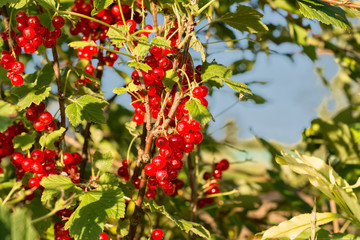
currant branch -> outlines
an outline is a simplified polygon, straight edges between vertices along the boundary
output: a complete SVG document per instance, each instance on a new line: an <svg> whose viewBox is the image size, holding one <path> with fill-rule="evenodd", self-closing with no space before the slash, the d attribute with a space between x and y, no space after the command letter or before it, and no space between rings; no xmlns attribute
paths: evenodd
<svg viewBox="0 0 360 240"><path fill-rule="evenodd" d="M62 86L60 69L58 55L57 50L55 45L52 49L53 59L53 68L55 75L58 91L58 98L60 113L60 126L64 128L66 128L66 124L65 105L65 97ZM66 130L62 135L56 142L56 147L57 152L61 152L61 149L59 149L59 145L63 139L66 132Z"/></svg>

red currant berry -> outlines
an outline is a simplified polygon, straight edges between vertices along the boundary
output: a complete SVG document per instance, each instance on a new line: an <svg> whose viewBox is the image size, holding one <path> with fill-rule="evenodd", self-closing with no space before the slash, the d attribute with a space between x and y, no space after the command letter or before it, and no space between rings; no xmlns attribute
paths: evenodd
<svg viewBox="0 0 360 240"><path fill-rule="evenodd" d="M35 28L39 26L40 25L40 21L39 17L35 15L32 15L28 17L27 20L27 25L30 27Z"/></svg>
<svg viewBox="0 0 360 240"><path fill-rule="evenodd" d="M118 170L118 175L124 179L126 181L128 181L130 178L129 174L128 169L124 167L120 167Z"/></svg>
<svg viewBox="0 0 360 240"><path fill-rule="evenodd" d="M26 117L29 121L33 122L37 120L38 118L38 112L36 110L32 109L28 109L28 111L26 113Z"/></svg>
<svg viewBox="0 0 360 240"><path fill-rule="evenodd" d="M52 22L53 26L57 29L59 29L65 25L65 19L63 17L59 16L55 16L52 20Z"/></svg>
<svg viewBox="0 0 360 240"><path fill-rule="evenodd" d="M149 176L154 176L156 174L157 168L154 164L150 163L149 163L147 164L146 164L144 168L145 170L146 175Z"/></svg>
<svg viewBox="0 0 360 240"><path fill-rule="evenodd" d="M24 47L24 51L25 53L30 55L34 53L36 50L36 48L33 43L26 43Z"/></svg>
<svg viewBox="0 0 360 240"><path fill-rule="evenodd" d="M156 173L156 177L158 181L164 180L168 178L168 172L166 170L162 169L160 171L159 169Z"/></svg>
<svg viewBox="0 0 360 240"><path fill-rule="evenodd" d="M54 132L56 130L56 126L57 127L55 122L54 121L50 122L47 126L46 124L45 131L51 133L49 132Z"/></svg>
<svg viewBox="0 0 360 240"><path fill-rule="evenodd" d="M35 120L37 121L34 121L34 129L37 131L43 131L45 129L45 125L41 122L39 120Z"/></svg>
<svg viewBox="0 0 360 240"><path fill-rule="evenodd" d="M191 120L190 125L190 129L194 132L200 131L201 129L200 124L199 122L195 120Z"/></svg>
<svg viewBox="0 0 360 240"><path fill-rule="evenodd" d="M166 158L170 157L172 153L172 149L171 148L167 146L168 147L161 148L159 149L159 153L162 157Z"/></svg>
<svg viewBox="0 0 360 240"><path fill-rule="evenodd" d="M173 148L178 149L182 148L184 144L183 138L179 135L173 135L169 138L168 142L169 140L169 146Z"/></svg>
<svg viewBox="0 0 360 240"><path fill-rule="evenodd" d="M64 153L63 156L63 161L65 165L68 165L72 163L74 159L73 155L70 153Z"/></svg>
<svg viewBox="0 0 360 240"><path fill-rule="evenodd" d="M23 35L26 39L30 39L29 40L34 38L36 33L35 32L34 28L30 27L26 27L23 31Z"/></svg>
<svg viewBox="0 0 360 240"><path fill-rule="evenodd" d="M36 188L40 186L40 181L36 178L31 178L30 180L29 178L28 184L30 188L32 188L36 187Z"/></svg>
<svg viewBox="0 0 360 240"><path fill-rule="evenodd" d="M31 154L31 159L36 162L42 162L44 159L44 154L41 150L37 149L36 149L32 151Z"/></svg>
<svg viewBox="0 0 360 240"><path fill-rule="evenodd" d="M157 170L162 169L166 166L167 161L164 157L160 156L155 156L154 158L153 156L152 163L153 164L155 165Z"/></svg>
<svg viewBox="0 0 360 240"><path fill-rule="evenodd" d="M93 75L95 71L95 69L93 65L92 64L88 64L85 68L85 72L91 75Z"/></svg>
<svg viewBox="0 0 360 240"><path fill-rule="evenodd" d="M23 84L24 80L22 76L20 75L16 75L18 74L14 75L11 77L11 83L15 86L21 86Z"/></svg>
<svg viewBox="0 0 360 240"><path fill-rule="evenodd" d="M152 233L152 238L155 240L161 240L163 236L163 231L160 229L154 229Z"/></svg>
<svg viewBox="0 0 360 240"><path fill-rule="evenodd" d="M22 162L22 169L24 169L26 171L31 171L31 168L33 163L32 159L28 158L25 158Z"/></svg>
<svg viewBox="0 0 360 240"><path fill-rule="evenodd" d="M35 173L39 173L43 171L43 167L41 163L39 162L33 162L33 164L31 166L31 171Z"/></svg>
<svg viewBox="0 0 360 240"><path fill-rule="evenodd" d="M27 19L27 15L26 12L22 11L18 11L16 14L16 21L19 22L26 23Z"/></svg>
<svg viewBox="0 0 360 240"><path fill-rule="evenodd" d="M218 168L223 171L228 169L229 167L229 161L226 159L222 159L218 164L217 168Z"/></svg>
<svg viewBox="0 0 360 240"><path fill-rule="evenodd" d="M129 32L133 32L136 28L137 25L135 21L130 19L126 21L126 24L129 28Z"/></svg>
<svg viewBox="0 0 360 240"><path fill-rule="evenodd" d="M189 133L190 129L190 125L187 122L183 121L179 121L176 126L176 128L179 134L184 135L188 133Z"/></svg>
<svg viewBox="0 0 360 240"><path fill-rule="evenodd" d="M196 144L200 144L202 142L203 138L203 136L201 132L195 132L193 133L194 137L194 142L192 143Z"/></svg>
<svg viewBox="0 0 360 240"><path fill-rule="evenodd" d="M109 238L107 234L105 233L101 233L98 239L99 240L108 240Z"/></svg>
<svg viewBox="0 0 360 240"><path fill-rule="evenodd" d="M51 114L52 113L50 113L46 111L46 112L41 113L39 117L39 121L43 124L45 125L49 125L52 122L53 118Z"/></svg>
<svg viewBox="0 0 360 240"><path fill-rule="evenodd" d="M15 59L10 55L5 55L1 57L1 59L0 63L2 68L7 69L8 69L8 70L12 68L13 64L15 63Z"/></svg>
<svg viewBox="0 0 360 240"><path fill-rule="evenodd" d="M209 172L205 172L203 175L203 179L206 180L210 179L211 175Z"/></svg>
<svg viewBox="0 0 360 240"><path fill-rule="evenodd" d="M111 9L111 11L112 15L116 16L120 16L121 14L119 5L115 4L117 5L114 5Z"/></svg>
<svg viewBox="0 0 360 240"><path fill-rule="evenodd" d="M55 157L56 155L56 151L48 149L49 148L45 148L44 153L43 151L44 155L44 159L47 160L48 160Z"/></svg>
<svg viewBox="0 0 360 240"><path fill-rule="evenodd" d="M135 188L135 189L139 189L140 187L141 180L139 179L134 179L132 182Z"/></svg>
<svg viewBox="0 0 360 240"><path fill-rule="evenodd" d="M73 162L73 164L77 164L81 163L82 159L81 155L78 153L74 153L72 154L74 159Z"/></svg>
<svg viewBox="0 0 360 240"><path fill-rule="evenodd" d="M13 74L19 74L23 73L24 69L24 64L21 62L17 61L13 64L12 69Z"/></svg>
<svg viewBox="0 0 360 240"><path fill-rule="evenodd" d="M155 199L156 195L156 190L153 190L149 189L145 194L145 195L148 200L153 199Z"/></svg>
<svg viewBox="0 0 360 240"><path fill-rule="evenodd" d="M216 169L216 167L213 171L213 175L215 179L220 180L222 177L222 171L220 169Z"/></svg>

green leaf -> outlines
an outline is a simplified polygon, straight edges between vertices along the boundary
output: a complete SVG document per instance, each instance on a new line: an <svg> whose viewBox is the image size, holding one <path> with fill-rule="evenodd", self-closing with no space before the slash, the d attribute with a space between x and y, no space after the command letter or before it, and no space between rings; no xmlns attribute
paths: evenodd
<svg viewBox="0 0 360 240"><path fill-rule="evenodd" d="M137 124L133 121L129 122L127 122L125 123L125 127L129 132L132 136L138 136L138 132L136 130Z"/></svg>
<svg viewBox="0 0 360 240"><path fill-rule="evenodd" d="M297 158L290 154L282 153L283 156L278 156L276 159L277 162L282 165L288 165L291 170L299 174L308 178L310 183L331 199L335 200L335 201L343 211L347 213L353 220L355 222L360 225L360 205L357 198L355 194L346 180L342 178L335 172L333 168L320 159L315 157L296 154L300 157Z"/></svg>
<svg viewBox="0 0 360 240"><path fill-rule="evenodd" d="M220 18L214 21L220 21L224 22L230 26L240 31L246 31L250 33L254 33L268 31L268 30L267 26L263 23L262 23L260 19L263 15L251 7L245 6L240 4L237 8L235 13L229 12L225 14Z"/></svg>
<svg viewBox="0 0 360 240"><path fill-rule="evenodd" d="M200 39L199 41L195 35L193 35L190 42L190 47L194 49L195 51L200 52L201 56L202 62L205 62L206 61L206 57L204 49L204 47L201 42Z"/></svg>
<svg viewBox="0 0 360 240"><path fill-rule="evenodd" d="M95 47L99 46L93 41L72 41L74 42L70 42L68 45L73 48L76 49L81 48L79 47L92 46L97 46Z"/></svg>
<svg viewBox="0 0 360 240"><path fill-rule="evenodd" d="M34 198L30 203L24 205L31 213L31 217L33 220L37 218L41 217L49 213L50 211L42 205L40 198ZM51 225L51 218L46 218L41 221L34 223L34 226L39 233L40 234L44 233Z"/></svg>
<svg viewBox="0 0 360 240"><path fill-rule="evenodd" d="M56 4L55 0L36 0L39 4L47 9L53 9L55 10L56 8Z"/></svg>
<svg viewBox="0 0 360 240"><path fill-rule="evenodd" d="M52 150L56 149L55 148L54 144L62 135L65 131L66 129L62 127L60 129L48 134L44 135L41 137L39 142L42 147L46 147Z"/></svg>
<svg viewBox="0 0 360 240"><path fill-rule="evenodd" d="M16 3L18 1L16 0L2 0L0 3L0 7L5 6L12 3Z"/></svg>
<svg viewBox="0 0 360 240"><path fill-rule="evenodd" d="M125 201L123 197L123 193L121 189L116 187L112 188L91 191L84 194L82 200L77 208L72 214L67 222L65 226L66 229L70 229L70 236L74 237L76 240L81 239L93 240L97 240L99 236L104 230L104 226L108 218L123 218L125 215Z"/></svg>
<svg viewBox="0 0 360 240"><path fill-rule="evenodd" d="M123 94L127 92L127 88L126 87L122 87L120 88L115 88L113 89L113 93L118 94L116 95L120 95Z"/></svg>
<svg viewBox="0 0 360 240"><path fill-rule="evenodd" d="M83 120L90 121L101 124L106 122L106 120L104 116L103 109L108 103L105 101L101 99L92 96L86 95L79 98L73 103L67 106L65 111L71 123L74 127L78 126Z"/></svg>
<svg viewBox="0 0 360 240"><path fill-rule="evenodd" d="M315 0L297 0L300 7L300 11L306 18L313 19L315 18L321 22L329 25L333 25L340 28L344 29L349 30L351 27L346 17L346 12L339 7L331 5L323 1Z"/></svg>
<svg viewBox="0 0 360 240"><path fill-rule="evenodd" d="M95 165L100 171L105 172L110 172L112 167L112 165L114 161L114 159L111 153L112 152L108 152L103 154L97 151L96 151L93 157L93 158Z"/></svg>
<svg viewBox="0 0 360 240"><path fill-rule="evenodd" d="M281 223L277 226L272 227L264 232L262 239L285 238L293 239L301 233L307 229L311 228L311 224L313 216L313 214L303 214L296 216L289 220ZM345 218L339 214L331 213L316 213L316 225L319 226L340 218Z"/></svg>
<svg viewBox="0 0 360 240"><path fill-rule="evenodd" d="M170 49L171 47L171 42L170 40L166 40L166 38L158 36L152 39L150 44L153 45L155 45L159 47L165 47Z"/></svg>
<svg viewBox="0 0 360 240"><path fill-rule="evenodd" d="M116 31L115 29L111 28L108 29L107 35L110 39L112 45L114 45L119 48L123 47L123 45L126 41L126 38L124 33L128 32L127 26L126 25L122 25L118 27L116 25L112 25L114 26L121 31Z"/></svg>
<svg viewBox="0 0 360 240"><path fill-rule="evenodd" d="M189 111L189 115L194 119L200 123L200 125L204 126L213 118L211 114L207 108L203 105L201 103L199 99L191 99L185 104L185 108Z"/></svg>
<svg viewBox="0 0 360 240"><path fill-rule="evenodd" d="M142 59L145 55L149 53L150 46L149 43L148 43L144 41L139 41L137 45L134 49L132 53L132 55L136 56Z"/></svg>
<svg viewBox="0 0 360 240"><path fill-rule="evenodd" d="M359 236L355 236L350 234L344 233L334 233L333 235L332 233L331 240L339 239L344 240L348 239L349 240L360 240L360 237Z"/></svg>
<svg viewBox="0 0 360 240"><path fill-rule="evenodd" d="M76 194L80 194L84 191L82 189L78 187L72 182L70 178L62 175L50 175L52 176L42 178L42 179L40 183L44 188L44 190L41 197L41 201L44 202L54 199L56 197L60 196L62 190L67 194L73 193Z"/></svg>
<svg viewBox="0 0 360 240"><path fill-rule="evenodd" d="M50 85L55 79L55 74L51 65L47 63L43 68L37 76L36 73L25 76L25 80L26 82L22 85L18 87L13 87L11 91L15 95L19 98L18 106L20 111L30 106L32 103L39 104L48 97L51 89Z"/></svg>
<svg viewBox="0 0 360 240"><path fill-rule="evenodd" d="M152 70L152 68L148 65L144 63L138 62L131 62L127 65L130 67L138 68L146 72L146 73L150 70Z"/></svg>
<svg viewBox="0 0 360 240"><path fill-rule="evenodd" d="M133 82L131 82L126 86L128 87L115 88L113 91L113 93L118 94L118 95L123 94L127 92L137 92L138 90L137 84L136 86Z"/></svg>
<svg viewBox="0 0 360 240"><path fill-rule="evenodd" d="M224 66L215 62L210 63L204 62L202 66L202 71L201 78L203 82L206 82L215 87L219 88L223 86L223 81L230 78L232 74L231 70Z"/></svg>
<svg viewBox="0 0 360 240"><path fill-rule="evenodd" d="M28 240L39 239L36 231L31 223L31 219L26 209L15 208L15 212L11 212L6 206L0 205L0 227L1 239L6 240Z"/></svg>
<svg viewBox="0 0 360 240"><path fill-rule="evenodd" d="M163 85L167 88L165 90L168 92L170 92L175 84L179 81L179 76L178 78L177 72L172 69L171 69L167 71L166 70L165 75L162 81Z"/></svg>
<svg viewBox="0 0 360 240"><path fill-rule="evenodd" d="M103 9L105 9L113 3L113 0L94 0L94 8L91 13L92 16L96 15L99 12Z"/></svg>
<svg viewBox="0 0 360 240"><path fill-rule="evenodd" d="M93 81L93 82L100 83L98 78L95 78L97 77L91 75L84 71L84 68L82 68L78 66L74 67L72 66L68 66L69 68L70 69L76 73L79 78L83 75L85 77Z"/></svg>
<svg viewBox="0 0 360 240"><path fill-rule="evenodd" d="M29 134L24 132L20 135L16 136L13 140L14 145L14 149L20 148L24 151L26 151L30 149L33 145L35 142L35 134Z"/></svg>
<svg viewBox="0 0 360 240"><path fill-rule="evenodd" d="M128 219L123 219L125 220L120 220L117 227L117 233L121 236L119 237L124 237L128 235L130 226L130 220Z"/></svg>
<svg viewBox="0 0 360 240"><path fill-rule="evenodd" d="M180 229L186 233L192 232L200 237L207 239L210 239L211 236L209 231L201 225L197 223L192 222L177 218L178 217L173 216L167 212L164 206L160 206L155 203L154 201L151 201L146 205L150 208L151 212L160 213L167 217L170 220L177 225Z"/></svg>
<svg viewBox="0 0 360 240"><path fill-rule="evenodd" d="M7 129L7 127L11 125L13 121L13 118L11 117L15 117L16 113L16 106L10 104L2 100L0 100L0 132L1 132Z"/></svg>
<svg viewBox="0 0 360 240"><path fill-rule="evenodd" d="M246 84L233 81L229 79L226 79L224 80L227 85L234 90L243 94L246 93L251 95L252 93L248 86Z"/></svg>

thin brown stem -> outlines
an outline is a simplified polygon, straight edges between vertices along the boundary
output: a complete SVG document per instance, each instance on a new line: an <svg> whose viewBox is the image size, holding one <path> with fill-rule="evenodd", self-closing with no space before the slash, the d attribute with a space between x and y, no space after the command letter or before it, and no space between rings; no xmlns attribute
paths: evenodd
<svg viewBox="0 0 360 240"><path fill-rule="evenodd" d="M360 5L352 3L351 1L347 0L348 1L332 0L322 0L320 1L326 2L332 4L348 7L356 8L360 8Z"/></svg>
<svg viewBox="0 0 360 240"><path fill-rule="evenodd" d="M145 119L147 131L150 131L151 129L151 113L149 100L148 91L145 84L142 72L139 68L136 68L136 71L139 73L140 81L139 89L143 92L144 96L145 114Z"/></svg>
<svg viewBox="0 0 360 240"><path fill-rule="evenodd" d="M155 30L155 35L158 36L159 36L159 32L157 20L157 14L156 5L157 1L155 0L151 0L150 6L151 4L151 10L153 21L153 27Z"/></svg>
<svg viewBox="0 0 360 240"><path fill-rule="evenodd" d="M337 213L337 209L335 201L332 198L329 202L331 212L336 214ZM338 233L340 230L339 223L338 219L334 219L336 220L333 220L332 225L333 223L333 231L334 233Z"/></svg>
<svg viewBox="0 0 360 240"><path fill-rule="evenodd" d="M143 167L142 166L141 174L141 178L138 196L135 202L135 209L130 221L130 226L129 233L127 237L127 239L134 239L134 238L136 234L137 227L140 223L142 209L141 207L145 193L147 180L147 176ZM154 136L152 132L151 131L147 137L144 154L143 153L142 160L142 164L144 165L149 162L150 158L150 153L153 140Z"/></svg>
<svg viewBox="0 0 360 240"><path fill-rule="evenodd" d="M60 113L60 126L64 128L66 128L66 124L65 105L65 95L63 91L61 79L60 67L59 62L56 46L52 48L53 60L53 68L55 75L58 91L58 98ZM56 150L59 154L60 151L61 153L60 144L64 138L66 131L62 134L62 135L55 143Z"/></svg>
<svg viewBox="0 0 360 240"><path fill-rule="evenodd" d="M1 9L2 20L5 28L5 32L7 32L9 36L8 35L7 41L9 46L9 50L13 51L13 41L11 37L10 28L10 27L7 11L5 4Z"/></svg>

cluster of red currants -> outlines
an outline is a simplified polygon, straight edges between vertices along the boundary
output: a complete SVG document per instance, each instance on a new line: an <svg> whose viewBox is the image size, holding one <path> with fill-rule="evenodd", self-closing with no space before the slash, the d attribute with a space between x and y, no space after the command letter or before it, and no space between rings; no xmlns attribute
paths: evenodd
<svg viewBox="0 0 360 240"><path fill-rule="evenodd" d="M18 61L12 56L10 52L9 52L5 50L1 53L1 59L0 64L3 69L10 70L7 72L7 76L11 81L11 83L15 86L20 86L23 84L24 80L22 76L20 74L24 72L24 65L22 62Z"/></svg>
<svg viewBox="0 0 360 240"><path fill-rule="evenodd" d="M93 20L90 20L85 18L81 18L79 22L75 26L70 28L70 33L73 35L77 35L81 33L82 35L81 39L84 41L88 41L90 39L94 41L99 40L106 40L107 38L108 27ZM106 9L101 10L100 12L95 15L96 19L110 25L114 24L118 22L122 22L122 18L119 4L112 4ZM91 16L91 12L93 8L93 4L91 0L89 4L83 0L75 0L74 4L71 8L71 11L82 14L87 16ZM131 18L131 10L128 4L121 4L121 9L124 16L125 21ZM133 18L135 22L140 23L142 22L141 13L135 10Z"/></svg>
<svg viewBox="0 0 360 240"><path fill-rule="evenodd" d="M37 50L39 46L43 45L47 48L52 48L56 46L57 40L62 34L61 28L64 26L65 22L64 18L60 16L55 16L52 20L52 25L54 26L54 30L50 32L50 30L40 23L39 17L35 15L28 16L24 11L20 11L16 13L17 29L21 32L16 37L16 42L19 47L23 47L24 52L27 54L33 54Z"/></svg>
<svg viewBox="0 0 360 240"><path fill-rule="evenodd" d="M219 163L215 163L214 166L212 174L209 172L205 172L203 175L203 179L210 182L208 182L203 188L207 191L204 193L205 198L199 199L197 203L198 207L202 208L203 207L214 202L215 198L213 197L206 197L207 195L211 195L215 194L220 193L219 185L220 184L216 181L221 179L222 177L222 171L224 171L228 169L230 164L228 160L226 159L222 159ZM214 179L210 179L212 178L212 175Z"/></svg>
<svg viewBox="0 0 360 240"><path fill-rule="evenodd" d="M130 177L129 171L128 168L131 164L130 162L129 164L127 159L124 159L122 162L122 167L119 168L117 173L118 173L119 176L125 181L129 181ZM135 185L135 188L139 188L138 186L140 185L140 181L137 181L132 183Z"/></svg>
<svg viewBox="0 0 360 240"><path fill-rule="evenodd" d="M56 130L56 124L53 120L53 118L52 114L46 111L45 110L45 105L42 101L39 105L32 103L28 109L26 113L26 117L29 121L33 122L34 129L37 131L41 131L45 130L47 132L52 132Z"/></svg>
<svg viewBox="0 0 360 240"><path fill-rule="evenodd" d="M42 25L38 16L34 15L29 16L23 11L18 11L16 15L17 28L20 33L15 36L15 31L11 30L9 36L8 32L1 32L0 36L5 42L9 37L13 40L14 36L17 44L12 44L12 50L15 56L20 56L22 47L26 54L33 54L37 50L39 46L43 45L47 48L52 48L56 46L57 40L62 34L61 27L63 27L65 23L64 18L60 16L56 16L52 19L52 23L55 29L52 32L47 28ZM3 51L1 55L1 59L0 64L3 68L10 71L7 72L7 76L11 81L14 86L19 86L23 84L24 80L20 74L24 72L24 64L18 61L7 51Z"/></svg>
<svg viewBox="0 0 360 240"><path fill-rule="evenodd" d="M33 177L29 179L28 184L28 188L38 188L43 177L54 175L58 175L62 172L66 173L75 183L79 183L78 169L75 165L80 163L82 159L79 153L65 153L63 156L64 167L56 169L56 151L46 148L42 151L38 149L33 150L30 155L16 152L11 155L11 163L15 166L18 180L22 179L26 171L27 172L33 172Z"/></svg>
<svg viewBox="0 0 360 240"><path fill-rule="evenodd" d="M3 158L9 156L14 152L13 138L25 131L24 126L22 122L17 122L19 123L15 123L9 127L3 132L0 133L0 164L1 164L2 157ZM0 174L3 172L3 168L0 166Z"/></svg>
<svg viewBox="0 0 360 240"><path fill-rule="evenodd" d="M72 240L75 238L71 238L69 234L69 230L65 230L65 223L61 222L56 222L54 225L55 240ZM69 212L63 212L60 214L58 214L58 211L56 215L60 216L61 217L63 216L69 218L71 214L71 213L70 209ZM67 210L69 209L65 209L63 210ZM62 211L61 209L60 211Z"/></svg>

